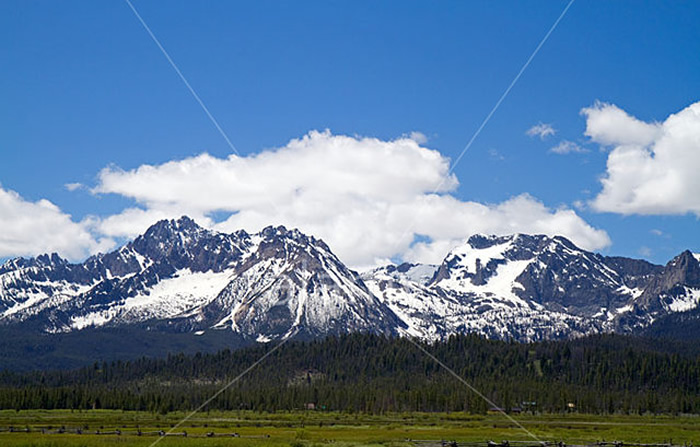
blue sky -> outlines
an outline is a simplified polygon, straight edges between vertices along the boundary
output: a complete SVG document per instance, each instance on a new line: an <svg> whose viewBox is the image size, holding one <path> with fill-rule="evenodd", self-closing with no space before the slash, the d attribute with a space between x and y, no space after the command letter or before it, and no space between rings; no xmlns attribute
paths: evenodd
<svg viewBox="0 0 700 447"><path fill-rule="evenodd" d="M133 0L135 6L244 157L282 148L314 130L355 138L344 151L357 150L367 138L389 143L418 131L428 139L415 138L421 147L438 152L443 160L455 159L568 2L438 2L416 1L386 2L337 1L301 2L162 2ZM129 209L154 210L153 216L192 210L216 228L238 207L198 207L190 203L164 206L167 199L133 191L117 173L207 154L224 161L232 152L124 1L24 1L0 3L0 188L16 193L3 210L7 236L0 243L0 257L33 254L74 243L82 246L68 255L74 259L128 239L129 231L108 230L100 223ZM610 187L610 199L590 202L600 196L608 159L629 137L585 134L590 119L580 111L600 102L601 121L614 115L613 104L632 120L661 123L700 100L700 5L696 2L598 2L577 0L453 172L460 185L442 192L459 201L495 207L523 194L553 213L568 209L581 220L566 229L575 238L583 223L606 234L609 240L580 237L602 253L640 257L663 263L685 248L700 252L697 204L684 199L700 192L691 180L681 186L668 203L625 203L624 178ZM229 219L223 229L239 224L252 230L264 223L297 224L335 242L342 234L326 228L281 210L278 223L274 213L258 218ZM30 205L44 199L55 205L52 217L66 227L63 245L51 242L52 231ZM685 166L698 159L700 137L673 143L673 154L689 154ZM408 247L357 255L354 264L372 263L369 259L405 257ZM550 125L557 132L542 139L525 133L539 123ZM566 140L581 152L558 154L550 150ZM45 239L27 236L27 249L18 248L29 231L47 233ZM438 252L462 235L452 229ZM656 138L640 144L640 151L654 152ZM513 229L541 228L514 218ZM368 206L379 210L388 199L382 195ZM427 195L439 183L429 182L417 187ZM669 165L651 163L645 171L666 169ZM116 183L105 187L105 167ZM436 224L415 234L437 232ZM324 151L320 139L312 150ZM304 187L323 189L323 182ZM24 213L29 224L18 226ZM65 184L82 184L70 191Z"/></svg>

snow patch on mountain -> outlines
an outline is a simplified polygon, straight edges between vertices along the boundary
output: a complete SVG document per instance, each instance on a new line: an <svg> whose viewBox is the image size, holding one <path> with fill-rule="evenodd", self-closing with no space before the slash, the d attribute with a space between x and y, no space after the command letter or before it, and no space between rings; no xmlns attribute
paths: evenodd
<svg viewBox="0 0 700 447"><path fill-rule="evenodd" d="M446 325L445 316L450 315L457 315L463 310L463 306L455 299L430 288L425 285L434 274L437 266L428 266L422 267L403 264L399 266L388 266L363 273L362 278L369 290L383 302L406 324L406 328L400 331L404 335L431 340L441 339L449 329Z"/></svg>
<svg viewBox="0 0 700 447"><path fill-rule="evenodd" d="M27 292L22 294L22 301L16 301L14 305L8 308L2 313L0 318L10 317L24 313L35 313L46 307L55 306L67 301L88 291L91 286L73 284L65 281L43 281L36 283L37 288L32 289Z"/></svg>
<svg viewBox="0 0 700 447"><path fill-rule="evenodd" d="M504 253L513 246L512 240L505 239L505 242L497 243L498 239L492 236L477 235L477 237L490 241L494 241L494 244L483 248L476 248L468 241L464 244L452 250L446 257L446 262L450 263L453 258L456 262L455 266L461 267L465 273L476 274L480 266L485 266L491 261L497 259L503 259Z"/></svg>
<svg viewBox="0 0 700 447"><path fill-rule="evenodd" d="M514 288L523 289L522 284L518 283L517 279L531 262L527 260L522 261L515 261L505 262L497 267L493 276L489 277L484 284L474 284L471 277L456 275L441 280L434 285L449 292L461 295L473 295L496 306L501 306L512 307L512 304L522 307L529 307L527 302L513 292ZM472 259L479 263L482 259L474 256ZM498 259L494 256L488 260ZM472 273L468 269L465 273ZM476 273L476 267L473 272Z"/></svg>
<svg viewBox="0 0 700 447"><path fill-rule="evenodd" d="M624 284L623 284L615 290L622 294L628 295L633 299L635 299L639 297L644 291L644 289L639 287L631 288ZM619 313L622 308L618 308L618 313Z"/></svg>
<svg viewBox="0 0 700 447"><path fill-rule="evenodd" d="M673 312L684 312L695 308L700 305L700 289L696 289L687 287L684 287L684 293L669 297L666 299L670 299L670 302L662 298L662 302L668 311Z"/></svg>
<svg viewBox="0 0 700 447"><path fill-rule="evenodd" d="M135 296L127 298L120 304L112 306L108 309L72 317L70 328L79 330L90 326L99 327L111 322L140 322L155 319L161 319L174 318L196 307L205 305L215 298L230 280L231 272L225 271L216 273L212 271L202 272L193 272L188 269L177 270L173 276L162 280L146 291Z"/></svg>

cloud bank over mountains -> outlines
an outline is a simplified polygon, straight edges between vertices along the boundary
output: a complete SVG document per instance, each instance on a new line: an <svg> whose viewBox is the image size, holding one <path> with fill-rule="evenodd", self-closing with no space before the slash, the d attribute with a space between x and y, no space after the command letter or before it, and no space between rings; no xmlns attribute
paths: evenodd
<svg viewBox="0 0 700 447"><path fill-rule="evenodd" d="M530 232L567 235L586 248L599 249L611 243L606 233L590 226L571 209L551 210L526 193L499 204L485 204L459 200L450 194L458 188L458 179L449 172L449 160L437 151L422 147L418 138L403 137L392 141L355 137L312 131L302 138L292 140L285 146L242 158L234 155L221 159L206 154L153 166L142 166L129 172L109 167L101 172L94 192L118 194L133 199L140 205L104 220L99 227L103 234L113 237L134 237L157 219L187 214L206 225L222 231L231 231L241 228L254 232L271 223L283 224L323 238L346 263L355 266L375 265L396 257L423 262L439 262L451 247L475 232L503 233ZM215 222L211 215L233 213L223 221ZM413 244L417 235L421 241Z"/></svg>
<svg viewBox="0 0 700 447"><path fill-rule="evenodd" d="M278 148L267 149L253 155L219 158L205 154L125 171L113 166L102 169L92 190L95 195L112 194L132 200L135 205L111 216L86 218L78 222L47 200L28 201L15 192L0 187L0 258L56 251L72 260L112 248L118 241L138 235L157 220L189 215L202 225L221 231L244 229L255 233L265 226L283 224L324 239L342 260L352 266L363 267L398 259L420 262L439 262L449 249L474 233L510 234L519 232L564 235L583 248L597 251L612 243L605 230L593 227L571 208L551 208L526 192L497 203L482 203L457 199L458 179L450 172L450 160L439 152L425 147L428 139L418 131L387 142L376 138L335 135L328 131L313 131ZM613 104L598 102L580 112L586 119L585 135L607 151L607 169L601 179L602 189L589 204L591 211L625 214L700 214L700 101L659 122L643 122ZM555 132L551 125L539 124L528 131L528 135L544 139ZM560 154L584 151L573 143L551 150ZM84 187L72 184L71 191Z"/></svg>
<svg viewBox="0 0 700 447"><path fill-rule="evenodd" d="M136 205L118 214L76 223L54 206L49 212L66 226L66 243L52 245L39 240L27 250L17 252L17 246L0 241L0 254L7 256L54 249L73 259L103 249L114 239L134 237L158 219L190 215L202 225L222 231L245 229L254 232L269 224L283 224L323 238L346 263L355 266L368 266L398 258L424 262L438 262L451 247L470 235L479 232L503 234L516 232L562 234L586 249L599 249L611 244L605 231L592 227L570 208L552 209L528 194L520 194L501 203L489 204L460 200L453 195L460 183L449 171L449 159L438 152L422 146L424 140L407 136L390 141L312 131L280 148L266 150L250 156L219 158L205 154L152 166L147 164L127 172L111 166L100 172L93 193L117 195L133 199ZM14 194L18 214L24 212L30 221L34 215L21 197ZM29 204L41 208L49 205Z"/></svg>

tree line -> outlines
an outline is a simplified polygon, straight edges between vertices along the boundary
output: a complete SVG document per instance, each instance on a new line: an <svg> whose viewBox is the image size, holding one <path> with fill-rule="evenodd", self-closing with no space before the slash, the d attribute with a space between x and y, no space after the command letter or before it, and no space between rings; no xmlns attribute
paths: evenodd
<svg viewBox="0 0 700 447"><path fill-rule="evenodd" d="M327 410L378 413L400 411L465 411L485 414L494 404L507 411L614 413L700 413L700 353L691 345L615 335L594 336L568 341L521 343L489 340L476 335L458 335L423 347L489 399L492 404L480 397L407 340L368 334L353 334L308 341L290 341L277 350L208 405L208 409L273 411L313 408L318 411ZM104 362L68 371L0 372L0 409L83 409L100 408L164 412L194 409L264 355L273 345L259 345L237 350L225 350L210 354L172 354L160 359L144 358L131 361Z"/></svg>

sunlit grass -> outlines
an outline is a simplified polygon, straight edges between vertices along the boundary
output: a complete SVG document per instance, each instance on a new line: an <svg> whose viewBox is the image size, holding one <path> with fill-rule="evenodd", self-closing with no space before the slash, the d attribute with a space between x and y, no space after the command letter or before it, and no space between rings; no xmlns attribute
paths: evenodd
<svg viewBox="0 0 700 447"><path fill-rule="evenodd" d="M407 440L441 440L472 441L533 440L527 433L500 415L474 415L462 413L396 413L376 415L328 412L292 412L262 413L246 411L234 412L219 412L199 413L174 430L173 434L187 433L187 437L178 436L168 437L159 442L159 446L318 446L324 445L345 446L405 446L414 445ZM5 429L11 426L18 430L29 428L31 432L0 433L0 446L60 447L99 446L149 446L158 438L152 435L136 436L138 428L143 432L169 431L187 414L181 412L164 415L150 413L101 410L85 411L6 411L0 411L0 428ZM636 416L622 415L600 416L567 414L563 415L520 415L515 418L540 440L563 441L568 444L583 444L601 441L616 441L648 443L700 444L700 416ZM83 434L54 434L61 426L68 430L83 429ZM240 437L203 437L210 432L220 434L237 433ZM112 431L120 429L123 434L95 435L95 431ZM39 433L42 428L46 430L45 434Z"/></svg>

